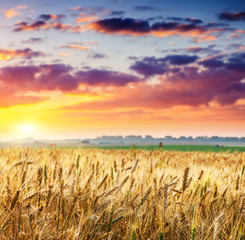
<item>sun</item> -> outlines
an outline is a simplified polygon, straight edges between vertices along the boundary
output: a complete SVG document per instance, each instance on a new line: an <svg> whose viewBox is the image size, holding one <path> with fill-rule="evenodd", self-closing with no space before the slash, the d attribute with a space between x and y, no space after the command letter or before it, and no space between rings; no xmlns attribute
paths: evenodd
<svg viewBox="0 0 245 240"><path fill-rule="evenodd" d="M35 131L36 130L34 125L28 124L23 124L25 125L21 125L19 129L22 135L27 136L33 134Z"/></svg>

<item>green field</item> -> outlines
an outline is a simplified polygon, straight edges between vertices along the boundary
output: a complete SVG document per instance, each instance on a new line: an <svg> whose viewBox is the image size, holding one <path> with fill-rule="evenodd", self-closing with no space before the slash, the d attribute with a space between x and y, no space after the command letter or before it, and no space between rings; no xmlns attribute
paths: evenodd
<svg viewBox="0 0 245 240"><path fill-rule="evenodd" d="M163 145L163 148L161 149L168 151L182 151L186 152L190 151L191 152L195 151L208 152L237 152L245 152L245 146L241 147L237 146L219 146L219 147L211 145ZM90 148L107 149L109 150L114 149L133 149L133 146L131 145L129 146L100 146L92 147ZM156 150L160 148L156 145L136 145L135 147L136 149L151 150Z"/></svg>

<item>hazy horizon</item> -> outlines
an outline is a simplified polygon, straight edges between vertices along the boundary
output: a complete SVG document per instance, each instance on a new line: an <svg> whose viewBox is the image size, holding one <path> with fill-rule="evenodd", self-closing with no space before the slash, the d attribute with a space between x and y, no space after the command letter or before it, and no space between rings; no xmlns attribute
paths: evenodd
<svg viewBox="0 0 245 240"><path fill-rule="evenodd" d="M10 138L12 137L6 138L0 138L0 142L8 141L23 140L27 139L40 140L40 141L45 140L49 141L52 140L58 140L56 141L65 140L69 140L82 139L80 140L87 139L93 139L105 137L119 137L117 136L123 137L123 139L128 136L141 136L143 140L146 136L151 136L153 139L164 138L167 136L171 136L173 139L177 138L176 139L183 137L187 138L191 137L191 138L195 139L199 137L205 137L209 138L213 137L228 138L245 138L245 136L236 136L232 135L228 136L210 135L199 135L195 136L187 135L175 135L177 136L169 135L156 136L148 135L142 135L138 134L134 135L135 134L129 135L109 135L103 134L105 135L100 135L89 137L83 137L82 135L77 137L51 137L46 137L40 138L32 136L20 137L16 137Z"/></svg>

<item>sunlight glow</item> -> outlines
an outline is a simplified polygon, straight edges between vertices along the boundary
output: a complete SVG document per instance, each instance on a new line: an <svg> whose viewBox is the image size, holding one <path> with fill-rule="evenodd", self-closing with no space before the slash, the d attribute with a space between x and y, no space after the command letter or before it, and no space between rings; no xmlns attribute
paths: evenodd
<svg viewBox="0 0 245 240"><path fill-rule="evenodd" d="M33 125L28 125L30 124L26 125L22 125L20 128L20 131L24 134L29 134L34 132L35 128Z"/></svg>

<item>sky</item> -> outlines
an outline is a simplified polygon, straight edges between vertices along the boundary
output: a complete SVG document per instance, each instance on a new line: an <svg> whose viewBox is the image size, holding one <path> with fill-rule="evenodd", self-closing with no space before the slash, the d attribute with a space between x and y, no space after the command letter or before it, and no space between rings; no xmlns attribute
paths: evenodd
<svg viewBox="0 0 245 240"><path fill-rule="evenodd" d="M84 138L106 135L151 135L155 137L174 136L228 136L245 137L245 0L163 0L159 1L133 0L51 0L34 1L28 0L10 0L0 2L0 140L27 137L33 137L37 139Z"/></svg>

